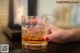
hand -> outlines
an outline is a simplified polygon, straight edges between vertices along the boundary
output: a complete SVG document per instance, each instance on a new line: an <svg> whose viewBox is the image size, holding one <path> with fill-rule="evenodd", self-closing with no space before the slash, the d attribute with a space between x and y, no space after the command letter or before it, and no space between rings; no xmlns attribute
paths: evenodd
<svg viewBox="0 0 80 53"><path fill-rule="evenodd" d="M49 29L49 33L46 37L45 35L45 40L55 42L59 43L63 43L69 41L70 38L72 37L70 31L67 29L63 29L55 26L51 26L50 24Z"/></svg>

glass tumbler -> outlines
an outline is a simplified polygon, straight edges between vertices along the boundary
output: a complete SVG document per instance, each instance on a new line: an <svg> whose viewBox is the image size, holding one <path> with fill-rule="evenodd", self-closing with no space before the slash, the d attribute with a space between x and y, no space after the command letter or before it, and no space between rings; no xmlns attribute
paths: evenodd
<svg viewBox="0 0 80 53"><path fill-rule="evenodd" d="M47 19L43 19L46 17L32 16L22 16L22 48L26 50L45 50L47 47L47 42L44 38L44 35L45 37L48 33L47 23Z"/></svg>

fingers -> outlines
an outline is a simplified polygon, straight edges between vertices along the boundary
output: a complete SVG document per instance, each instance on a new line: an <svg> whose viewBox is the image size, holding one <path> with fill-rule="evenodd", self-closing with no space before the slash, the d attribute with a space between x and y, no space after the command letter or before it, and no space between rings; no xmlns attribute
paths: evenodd
<svg viewBox="0 0 80 53"><path fill-rule="evenodd" d="M45 35L45 40L48 41L56 42L59 43L63 43L64 41L62 38L62 36L59 36L51 34L46 36Z"/></svg>
<svg viewBox="0 0 80 53"><path fill-rule="evenodd" d="M49 28L49 34L44 37L45 40L47 41L51 41L55 40L55 39L57 35L55 30L57 30L55 28L57 27L50 25L46 26Z"/></svg>
<svg viewBox="0 0 80 53"><path fill-rule="evenodd" d="M64 42L66 36L65 35L65 31L57 28L58 29L54 29L57 27L53 26L55 27L49 26L51 28L48 30L52 33L49 33L49 34L45 36L45 40L48 41L50 41L60 43Z"/></svg>
<svg viewBox="0 0 80 53"><path fill-rule="evenodd" d="M48 28L49 26L49 31L50 33L43 38L47 41L50 41L58 43L66 43L68 41L69 35L67 31L68 30L65 30L61 28L55 26L49 25Z"/></svg>
<svg viewBox="0 0 80 53"><path fill-rule="evenodd" d="M47 41L52 41L53 39L53 34L51 34L46 36L43 38Z"/></svg>

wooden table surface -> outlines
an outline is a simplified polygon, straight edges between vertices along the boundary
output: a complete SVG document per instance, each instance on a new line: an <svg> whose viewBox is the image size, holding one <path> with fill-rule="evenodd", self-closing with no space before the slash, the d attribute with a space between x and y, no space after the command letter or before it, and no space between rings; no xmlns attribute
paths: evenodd
<svg viewBox="0 0 80 53"><path fill-rule="evenodd" d="M10 51L10 53L80 53L80 42L72 42L64 44L60 44L49 42L48 47L46 52L34 51L26 52L21 49Z"/></svg>

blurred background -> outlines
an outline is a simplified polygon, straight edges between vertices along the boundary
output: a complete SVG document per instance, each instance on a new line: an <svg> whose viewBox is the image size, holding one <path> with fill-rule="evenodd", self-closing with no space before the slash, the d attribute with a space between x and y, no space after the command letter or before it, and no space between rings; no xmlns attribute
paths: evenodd
<svg viewBox="0 0 80 53"><path fill-rule="evenodd" d="M21 16L46 16L51 17L50 20L50 24L56 25L56 26L69 28L72 27L78 27L80 24L80 20L79 22L80 18L80 14L79 16L80 12L80 3L76 3L72 4L68 3L67 5L67 3L61 4L62 3L58 3L56 2L61 0L0 0L0 44L6 43L10 45L11 50L14 49L12 50L20 49L21 47ZM79 46L80 42L76 43L73 43L63 44L63 46L58 47L58 49L62 48L61 52L62 51L63 53L66 51L63 51L64 47L67 52L69 48L69 52L66 53L68 53L73 50L75 50L75 48L75 47L79 49L80 50ZM65 1L72 1L79 2L79 0L62 0ZM55 44L51 43L50 45L58 45L54 43ZM51 46L55 48L57 47ZM53 51L52 48L51 51ZM73 47L74 49L72 49ZM75 46L76 45L78 46ZM56 49L55 50L56 52Z"/></svg>

